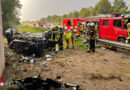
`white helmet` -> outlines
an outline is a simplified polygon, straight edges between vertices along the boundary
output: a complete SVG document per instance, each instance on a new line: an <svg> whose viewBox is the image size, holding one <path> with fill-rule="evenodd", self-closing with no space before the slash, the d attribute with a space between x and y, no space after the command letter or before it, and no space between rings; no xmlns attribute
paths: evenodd
<svg viewBox="0 0 130 90"><path fill-rule="evenodd" d="M90 23L88 23L87 26L90 26Z"/></svg>
<svg viewBox="0 0 130 90"><path fill-rule="evenodd" d="M64 29L68 29L66 25Z"/></svg>
<svg viewBox="0 0 130 90"><path fill-rule="evenodd" d="M73 29L72 25L70 28L71 29Z"/></svg>
<svg viewBox="0 0 130 90"><path fill-rule="evenodd" d="M130 23L128 23L127 26L130 26Z"/></svg>
<svg viewBox="0 0 130 90"><path fill-rule="evenodd" d="M89 24L92 26L95 26L95 24L93 23Z"/></svg>

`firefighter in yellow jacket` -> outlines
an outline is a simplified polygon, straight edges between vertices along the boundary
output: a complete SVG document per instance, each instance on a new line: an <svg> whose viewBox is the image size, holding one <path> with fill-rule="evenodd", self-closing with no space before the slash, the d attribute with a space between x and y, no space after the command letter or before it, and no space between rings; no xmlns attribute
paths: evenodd
<svg viewBox="0 0 130 90"><path fill-rule="evenodd" d="M128 35L127 39L129 44L130 44L130 23L127 24L128 31L127 29Z"/></svg>
<svg viewBox="0 0 130 90"><path fill-rule="evenodd" d="M69 47L69 43L71 40L72 48L74 48L74 32L73 27L70 27L70 29L65 28L64 35L65 40L67 45L67 50Z"/></svg>
<svg viewBox="0 0 130 90"><path fill-rule="evenodd" d="M88 46L87 44L88 48L87 46L87 51L88 53L92 52L90 51L95 52L95 43L96 35L95 24L93 23L91 23L90 26L87 31L87 38Z"/></svg>
<svg viewBox="0 0 130 90"><path fill-rule="evenodd" d="M49 32L48 40L49 42L48 47L49 45L49 50L56 51L56 44L60 45L59 46L59 49L62 50L63 50L63 30L59 28L57 26L55 27L50 31Z"/></svg>

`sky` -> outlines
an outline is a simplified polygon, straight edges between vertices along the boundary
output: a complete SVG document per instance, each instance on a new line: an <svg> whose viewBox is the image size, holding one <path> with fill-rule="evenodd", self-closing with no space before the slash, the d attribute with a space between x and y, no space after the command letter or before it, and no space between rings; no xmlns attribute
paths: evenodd
<svg viewBox="0 0 130 90"><path fill-rule="evenodd" d="M38 20L42 18L46 17L50 15L60 15L67 14L72 11L74 10L78 11L82 8L86 8L90 6L94 6L95 4L99 2L99 0L20 0L22 5L21 14L20 19L21 17L21 21L31 21ZM128 6L129 3L130 5L130 0L125 0ZM109 0L112 1L114 0Z"/></svg>

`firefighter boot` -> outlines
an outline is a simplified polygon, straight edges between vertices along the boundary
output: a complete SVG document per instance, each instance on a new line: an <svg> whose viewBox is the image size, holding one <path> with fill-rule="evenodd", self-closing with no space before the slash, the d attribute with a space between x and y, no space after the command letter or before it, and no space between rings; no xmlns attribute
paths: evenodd
<svg viewBox="0 0 130 90"><path fill-rule="evenodd" d="M92 52L95 52L95 49L92 49Z"/></svg>
<svg viewBox="0 0 130 90"><path fill-rule="evenodd" d="M91 44L87 43L87 53L90 53L90 45Z"/></svg>

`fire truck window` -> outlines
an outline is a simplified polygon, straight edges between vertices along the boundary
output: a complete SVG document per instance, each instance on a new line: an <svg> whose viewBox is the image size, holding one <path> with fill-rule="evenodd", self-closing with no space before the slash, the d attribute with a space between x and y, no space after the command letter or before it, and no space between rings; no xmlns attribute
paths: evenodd
<svg viewBox="0 0 130 90"><path fill-rule="evenodd" d="M117 27L121 28L122 26L121 20L114 20L113 24L116 28Z"/></svg>
<svg viewBox="0 0 130 90"><path fill-rule="evenodd" d="M69 21L66 23L69 25L71 25L71 22Z"/></svg>
<svg viewBox="0 0 130 90"><path fill-rule="evenodd" d="M104 20L103 23L104 26L108 26L108 20Z"/></svg>

